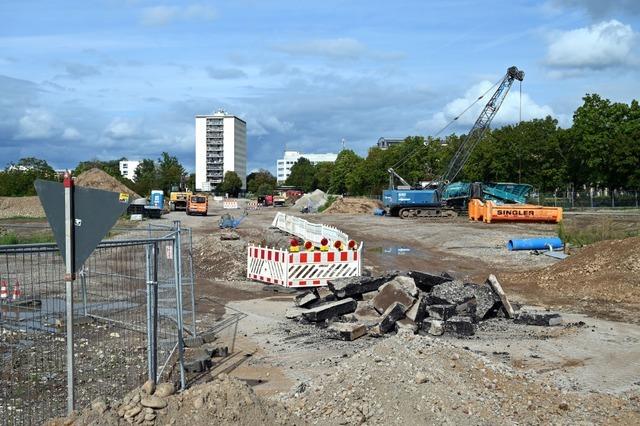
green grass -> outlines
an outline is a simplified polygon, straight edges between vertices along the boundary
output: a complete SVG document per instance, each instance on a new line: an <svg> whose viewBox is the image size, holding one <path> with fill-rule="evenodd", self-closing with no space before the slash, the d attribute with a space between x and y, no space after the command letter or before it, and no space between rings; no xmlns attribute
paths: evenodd
<svg viewBox="0 0 640 426"><path fill-rule="evenodd" d="M605 218L587 226L570 225L560 222L558 228L558 236L564 242L576 246L582 246L605 240L622 239L632 237L640 236L640 230L636 227L629 229L617 224L609 218Z"/></svg>
<svg viewBox="0 0 640 426"><path fill-rule="evenodd" d="M52 234L49 232L44 232L36 233L28 235L20 235L10 231L5 233L0 234L0 245L32 244L41 243L51 243L55 241Z"/></svg>
<svg viewBox="0 0 640 426"><path fill-rule="evenodd" d="M11 216L13 217L2 218L0 219L0 223L31 223L35 222L39 223L43 223L47 221L46 217L39 217L19 216Z"/></svg>
<svg viewBox="0 0 640 426"><path fill-rule="evenodd" d="M320 213L327 209L328 208L337 200L337 196L333 195L329 195L327 198L327 200L324 205L323 205L318 208L318 212Z"/></svg>

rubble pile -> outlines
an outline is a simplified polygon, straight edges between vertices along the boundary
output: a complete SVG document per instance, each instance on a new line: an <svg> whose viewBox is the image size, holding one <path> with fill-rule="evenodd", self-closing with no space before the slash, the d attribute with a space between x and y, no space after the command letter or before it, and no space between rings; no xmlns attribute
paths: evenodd
<svg viewBox="0 0 640 426"><path fill-rule="evenodd" d="M337 339L354 340L367 334L373 337L378 337L391 332L406 332L413 334L440 336L446 333L458 336L471 336L475 334L481 321L497 317L510 318L521 324L545 326L561 325L562 319L558 313L528 311L516 312L509 301L496 277L491 275L484 284L466 283L455 279L446 273L438 274L416 271L412 271L404 275L395 273L376 277L367 276L335 279L328 282L328 288L311 289L297 295L294 300L296 306L287 312L285 317L305 322L326 325Z"/></svg>

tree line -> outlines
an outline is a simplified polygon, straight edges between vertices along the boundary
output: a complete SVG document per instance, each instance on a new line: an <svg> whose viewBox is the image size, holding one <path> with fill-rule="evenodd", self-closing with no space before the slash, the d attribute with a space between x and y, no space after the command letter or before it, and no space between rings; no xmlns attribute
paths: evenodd
<svg viewBox="0 0 640 426"><path fill-rule="evenodd" d="M556 119L549 117L530 120L488 131L476 147L457 180L465 181L526 183L543 192L552 192L557 190L590 188L614 190L640 190L640 105L636 99L629 104L612 102L593 93L583 97L583 103L573 114L573 125L569 128L560 128ZM466 135L452 134L442 138L415 136L407 137L404 142L384 150L375 147L370 149L366 157L361 157L351 150L342 150L334 163L321 163L314 165L303 157L294 164L286 184L296 186L308 191L318 188L328 193L376 196L389 186L389 168L393 167L399 175L412 184L437 179L443 175L451 159Z"/></svg>

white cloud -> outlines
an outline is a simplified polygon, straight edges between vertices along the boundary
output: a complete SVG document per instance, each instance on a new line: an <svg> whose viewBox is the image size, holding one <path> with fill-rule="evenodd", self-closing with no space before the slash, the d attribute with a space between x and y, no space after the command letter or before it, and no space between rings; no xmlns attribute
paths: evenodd
<svg viewBox="0 0 640 426"><path fill-rule="evenodd" d="M600 69L633 63L633 49L637 36L631 27L616 20L611 20L589 26L555 34L548 48L547 63L553 67L566 68Z"/></svg>
<svg viewBox="0 0 640 426"><path fill-rule="evenodd" d="M169 6L163 5L144 8L142 11L141 21L144 25L151 26L162 26L177 20L200 20L209 21L214 20L217 16L216 10L211 6L204 4L192 4L184 6Z"/></svg>
<svg viewBox="0 0 640 426"><path fill-rule="evenodd" d="M113 140L117 140L139 138L141 133L139 129L138 123L128 119L122 118L116 118L111 121L107 127L104 132L105 136Z"/></svg>
<svg viewBox="0 0 640 426"><path fill-rule="evenodd" d="M73 127L68 127L66 128L65 128L62 134L62 139L68 140L70 141L79 140L81 136L80 132L76 129Z"/></svg>
<svg viewBox="0 0 640 426"><path fill-rule="evenodd" d="M45 139L53 136L56 132L56 122L53 116L47 111L41 108L30 108L25 110L25 114L19 119L17 137L19 139Z"/></svg>
<svg viewBox="0 0 640 426"><path fill-rule="evenodd" d="M283 44L276 46L276 50L294 55L317 56L321 56L333 58L356 58L361 56L366 53L367 49L365 45L358 41L352 38L336 38L334 39L320 39L288 44Z"/></svg>
<svg viewBox="0 0 640 426"><path fill-rule="evenodd" d="M278 117L272 115L264 116L266 115L252 116L251 114L247 114L248 129L247 130L249 135L254 136L262 136L274 133L279 133L283 134L289 132L294 126L292 122L280 120Z"/></svg>
<svg viewBox="0 0 640 426"><path fill-rule="evenodd" d="M469 88L464 96L447 103L443 109L433 115L430 119L420 121L415 125L418 130L434 133L441 129L462 112L480 96L492 88L493 84L489 81L483 81ZM501 107L493 120L492 127L507 124L518 123L520 116L520 95L513 90L506 96ZM554 116L552 108L546 105L539 105L527 94L522 92L522 120L530 120L536 118L543 118L549 115ZM469 127L465 129L454 129L465 132L474 124L483 108L494 93L490 91L484 97L457 120L456 125Z"/></svg>
<svg viewBox="0 0 640 426"><path fill-rule="evenodd" d="M229 79L246 78L247 74L241 69L237 68L227 68L207 67L206 71L209 77L213 79Z"/></svg>

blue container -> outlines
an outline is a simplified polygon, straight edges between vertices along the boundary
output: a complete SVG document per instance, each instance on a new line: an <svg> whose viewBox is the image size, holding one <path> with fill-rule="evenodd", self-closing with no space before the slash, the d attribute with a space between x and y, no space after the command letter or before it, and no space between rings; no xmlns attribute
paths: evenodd
<svg viewBox="0 0 640 426"><path fill-rule="evenodd" d="M440 206L440 201L437 192L431 188L426 190L387 190L383 191L383 202L385 206L390 207L430 206Z"/></svg>
<svg viewBox="0 0 640 426"><path fill-rule="evenodd" d="M521 250L548 250L550 246L554 249L558 249L564 247L561 239L557 237L540 237L538 238L514 239L508 241L507 245L508 251Z"/></svg>
<svg viewBox="0 0 640 426"><path fill-rule="evenodd" d="M151 191L150 200L150 206L162 209L164 206L164 196L163 191L159 190L153 190Z"/></svg>

